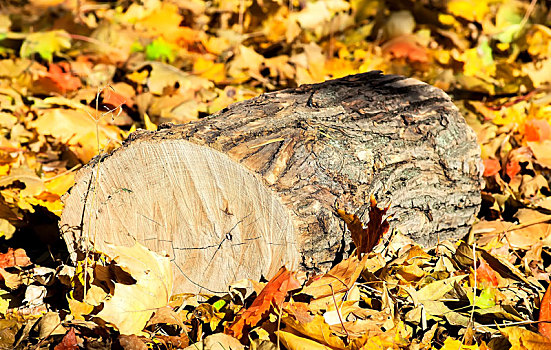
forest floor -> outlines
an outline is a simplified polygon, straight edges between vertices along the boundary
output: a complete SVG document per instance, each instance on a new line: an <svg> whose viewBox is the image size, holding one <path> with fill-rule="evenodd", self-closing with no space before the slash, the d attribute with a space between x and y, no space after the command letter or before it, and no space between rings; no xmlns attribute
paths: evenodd
<svg viewBox="0 0 551 350"><path fill-rule="evenodd" d="M58 350L86 348L163 349L185 348L196 349L403 349L551 349L551 292L546 294L551 268L551 14L548 1L463 0L437 1L390 0L211 0L133 1L47 0L9 1L0 1L0 349L53 348ZM131 258L157 259L162 270L166 263L154 253L137 247L112 260L100 252L72 265L56 224L63 208L61 197L72 186L76 171L96 155L115 149L136 128L154 129L161 122L183 123L210 115L230 104L267 92L372 70L412 77L446 90L478 137L484 164L483 204L470 236L461 242L443 242L437 248L379 246L359 259L352 257L338 264L330 273L304 283L295 273L284 269L268 282L252 281L252 295L243 284L231 285L227 296L156 294L151 302L135 296L165 281L150 281L139 267L124 270L140 283L124 283L113 272Z"/></svg>

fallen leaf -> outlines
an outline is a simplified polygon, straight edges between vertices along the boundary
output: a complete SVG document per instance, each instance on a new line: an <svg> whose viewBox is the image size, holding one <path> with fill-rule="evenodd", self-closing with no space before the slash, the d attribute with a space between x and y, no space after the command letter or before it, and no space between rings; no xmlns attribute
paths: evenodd
<svg viewBox="0 0 551 350"><path fill-rule="evenodd" d="M103 149L111 142L120 140L118 129L108 125L104 117L98 121L98 128L99 134L96 136L96 121L84 111L71 109L53 108L39 112L38 118L30 124L41 134L51 135L59 139L61 142L69 144L72 150L78 155L80 160L87 163L91 158L98 154L98 148ZM97 141L99 138L99 146Z"/></svg>
<svg viewBox="0 0 551 350"><path fill-rule="evenodd" d="M547 289L542 299L541 299L539 315L538 322L539 320L538 326L538 330L540 334L546 337L551 340L551 283Z"/></svg>
<svg viewBox="0 0 551 350"><path fill-rule="evenodd" d="M78 343L75 332L75 328L70 328L68 332L66 333L61 342L54 347L54 350L74 350L79 348Z"/></svg>
<svg viewBox="0 0 551 350"><path fill-rule="evenodd" d="M0 186L7 186L12 184L13 182L18 181L24 184L26 188L21 191L21 195L27 197L32 197L40 194L46 189L42 179L36 175L36 172L27 167L20 167L12 168L9 175L0 178Z"/></svg>
<svg viewBox="0 0 551 350"><path fill-rule="evenodd" d="M467 345L462 342L462 341L448 337L444 342L444 344L441 350L463 350L461 349L468 350L478 350L479 348L477 344L471 345Z"/></svg>
<svg viewBox="0 0 551 350"><path fill-rule="evenodd" d="M324 317L320 315L316 315L312 321L304 323L299 322L291 317L283 317L282 320L283 323L297 332L332 348L343 349L347 348L344 341L332 331L330 325L326 323ZM339 329L341 326L339 323Z"/></svg>
<svg viewBox="0 0 551 350"><path fill-rule="evenodd" d="M295 273L289 271L283 266L278 272L266 285L253 302L250 307L237 317L234 323L229 327L228 331L239 339L242 337L245 326L254 326L263 318L273 305L279 306L283 303L288 291L300 287L299 282L294 278Z"/></svg>
<svg viewBox="0 0 551 350"><path fill-rule="evenodd" d="M480 258L479 261L479 265L476 270L477 281L482 287L489 286L497 287L499 284L498 276L496 272L488 265L484 259Z"/></svg>
<svg viewBox="0 0 551 350"><path fill-rule="evenodd" d="M244 350L245 346L240 343L239 340L229 335L222 333L217 333L209 336L205 338L203 342L205 349L218 350Z"/></svg>
<svg viewBox="0 0 551 350"><path fill-rule="evenodd" d="M136 284L129 284L115 283L114 295L108 300L103 303L103 308L96 316L116 326L121 334L129 335L138 333L143 329L155 310L168 305L169 299L172 292L173 276L169 258L157 254L137 243L133 247L111 246L106 246L104 250L107 256L111 256L117 264L129 273L136 280Z"/></svg>
<svg viewBox="0 0 551 350"><path fill-rule="evenodd" d="M363 224L356 214L349 214L345 211L341 209L337 209L338 214L345 222L351 234L352 239L357 249L357 255L359 258L364 254L371 252L373 248L377 245L389 228L388 222L383 218L389 208L379 209L376 205L377 203L373 194L370 199L369 220L366 228L364 228Z"/></svg>
<svg viewBox="0 0 551 350"><path fill-rule="evenodd" d="M344 260L331 269L330 271L306 286L299 293L309 295L316 299L333 295L344 291L348 291L357 280L363 268L367 255L361 260L360 260L354 256Z"/></svg>
<svg viewBox="0 0 551 350"><path fill-rule="evenodd" d="M528 147L531 149L536 159L537 163L551 170L551 140L544 140L541 142L527 142Z"/></svg>
<svg viewBox="0 0 551 350"><path fill-rule="evenodd" d="M69 34L63 30L56 30L52 31L38 32L28 34L20 48L20 54L22 58L27 58L37 53L45 60L49 62L53 61L53 54L59 54L62 50L71 48L71 40Z"/></svg>
<svg viewBox="0 0 551 350"><path fill-rule="evenodd" d="M13 248L8 248L8 251L5 253L0 253L0 268L7 268L17 266L23 267L31 265L32 263L29 258L28 258L24 249L20 248L14 250Z"/></svg>
<svg viewBox="0 0 551 350"><path fill-rule="evenodd" d="M551 348L551 340L544 336L519 327L508 327L504 328L501 328L500 331L509 341L511 343L512 349L527 350L542 350Z"/></svg>
<svg viewBox="0 0 551 350"><path fill-rule="evenodd" d="M81 80L75 76L71 73L69 64L66 62L61 62L57 64L53 63L49 64L48 73L43 79L47 79L51 81L54 86L51 88L52 92L59 91L59 93L64 94L67 92L74 91L78 89L82 86ZM40 79L39 81L36 83L40 83Z"/></svg>
<svg viewBox="0 0 551 350"><path fill-rule="evenodd" d="M319 343L313 340L299 336L289 332L278 330L276 333L283 344L287 349L292 350L333 350L333 348Z"/></svg>
<svg viewBox="0 0 551 350"><path fill-rule="evenodd" d="M429 58L426 48L420 45L414 35L404 35L392 39L386 43L382 46L383 52L390 55L396 59L405 59L411 62L425 63L428 62Z"/></svg>
<svg viewBox="0 0 551 350"><path fill-rule="evenodd" d="M537 119L531 119L526 122L524 126L525 128L524 134L527 141L542 141L550 138L551 134L551 127L547 120Z"/></svg>
<svg viewBox="0 0 551 350"><path fill-rule="evenodd" d="M484 159L483 161L484 167L484 171L483 176L488 177L498 174L501 169L501 165L499 161L495 159Z"/></svg>

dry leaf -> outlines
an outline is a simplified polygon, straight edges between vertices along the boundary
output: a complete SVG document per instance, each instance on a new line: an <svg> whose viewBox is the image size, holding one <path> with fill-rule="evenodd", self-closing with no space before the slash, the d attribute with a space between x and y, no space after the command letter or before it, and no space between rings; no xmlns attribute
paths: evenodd
<svg viewBox="0 0 551 350"><path fill-rule="evenodd" d="M136 334L143 329L155 310L168 305L169 299L172 292L173 279L170 259L157 254L137 243L133 247L111 246L107 247L105 253L112 258L118 265L131 274L136 281L136 284L127 284L115 283L114 295L108 301L104 302L102 311L96 315L102 319L116 326L121 334Z"/></svg>
<svg viewBox="0 0 551 350"><path fill-rule="evenodd" d="M284 300L288 291L300 287L299 282L294 278L295 273L289 271L283 266L278 272L266 285L253 302L250 307L237 317L235 322L229 327L228 331L239 339L242 337L245 326L255 326L266 314L272 306L276 306L280 307Z"/></svg>

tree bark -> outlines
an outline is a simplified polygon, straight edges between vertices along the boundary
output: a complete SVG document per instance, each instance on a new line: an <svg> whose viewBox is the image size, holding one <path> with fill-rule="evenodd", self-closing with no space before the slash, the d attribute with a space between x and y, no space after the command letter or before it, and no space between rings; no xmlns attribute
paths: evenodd
<svg viewBox="0 0 551 350"><path fill-rule="evenodd" d="M106 156L97 158L79 172L75 185L66 197L61 227L72 256L90 240L98 250L107 243L128 245L137 241L156 251L165 252L173 258L177 292L224 291L230 282L244 278L270 277L284 262L291 268L326 270L338 256L347 255L349 240L345 225L336 213L337 206L367 221L370 195L374 194L381 205L390 204L391 225L426 247L445 239L455 239L467 233L480 206L481 170L480 152L475 136L447 95L441 90L413 79L370 72L323 83L270 93L229 106L211 117L178 126L165 125L156 132L139 131L132 134L122 147Z"/></svg>

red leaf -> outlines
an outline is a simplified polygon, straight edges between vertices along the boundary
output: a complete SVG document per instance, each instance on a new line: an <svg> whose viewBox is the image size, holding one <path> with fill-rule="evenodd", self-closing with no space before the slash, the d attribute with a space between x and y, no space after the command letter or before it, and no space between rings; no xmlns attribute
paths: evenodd
<svg viewBox="0 0 551 350"><path fill-rule="evenodd" d="M32 264L30 260L27 256L25 251L23 249L19 248L15 250L9 247L8 252L0 255L0 268L7 268L17 266L22 266L20 267L28 266Z"/></svg>
<svg viewBox="0 0 551 350"><path fill-rule="evenodd" d="M506 173L509 177L511 179L515 177L520 171L521 169L520 165L518 161L510 160L509 160L506 165Z"/></svg>
<svg viewBox="0 0 551 350"><path fill-rule="evenodd" d="M74 328L70 328L70 329L59 344L55 346L54 350L73 350L78 349L78 343L75 332Z"/></svg>
<svg viewBox="0 0 551 350"><path fill-rule="evenodd" d="M494 159L485 159L483 160L484 168L484 172L483 176L488 177L496 175L501 170L501 166L499 161Z"/></svg>
<svg viewBox="0 0 551 350"><path fill-rule="evenodd" d="M538 119L533 119L525 122L525 130L524 134L527 141L542 141L550 138L551 134L551 127L546 120Z"/></svg>
<svg viewBox="0 0 551 350"><path fill-rule="evenodd" d="M383 52L389 54L395 58L399 59L402 58L409 60L411 62L417 62L424 63L428 62L429 57L425 48L418 44L415 37L408 35L405 35L394 38L383 45Z"/></svg>
<svg viewBox="0 0 551 350"><path fill-rule="evenodd" d="M74 76L70 71L70 67L68 63L64 62L60 62L59 64L50 64L48 72L47 78L52 81L62 94L63 93L76 90L82 86L81 81L78 77Z"/></svg>
<svg viewBox="0 0 551 350"><path fill-rule="evenodd" d="M389 229L389 224L383 217L389 208L379 209L376 205L376 200L372 194L370 201L369 220L366 228L363 227L363 223L356 214L349 214L345 211L341 209L336 209L339 215L345 222L348 228L351 233L351 237L357 249L358 256L360 259L362 254L369 253L379 242L383 236Z"/></svg>
<svg viewBox="0 0 551 350"><path fill-rule="evenodd" d="M122 105L127 103L127 99L122 95L112 90L111 88L107 87L107 88L103 90L103 104L106 104L116 108L122 106Z"/></svg>
<svg viewBox="0 0 551 350"><path fill-rule="evenodd" d="M482 257L479 261L479 265L476 270L477 278L477 282L481 284L481 285L485 287L489 285L496 287L499 285L499 282L497 274L486 262Z"/></svg>
<svg viewBox="0 0 551 350"><path fill-rule="evenodd" d="M229 327L228 332L235 337L239 339L243 334L243 330L245 326L255 326L264 317L270 309L272 305L276 305L280 306L283 302L288 291L300 287L300 283L294 277L295 273L289 271L283 266L278 272L266 285L253 302L251 306L238 316L236 321Z"/></svg>
<svg viewBox="0 0 551 350"><path fill-rule="evenodd" d="M539 333L547 338L551 339L551 283L547 289L541 301L540 307L538 329Z"/></svg>

